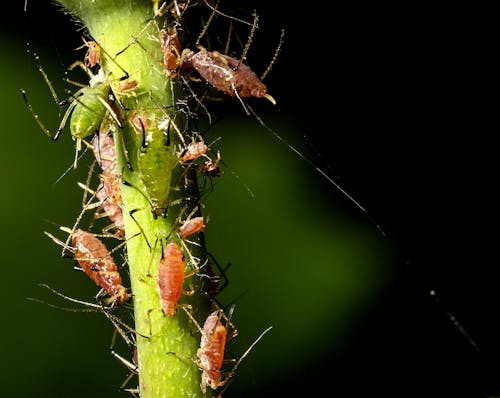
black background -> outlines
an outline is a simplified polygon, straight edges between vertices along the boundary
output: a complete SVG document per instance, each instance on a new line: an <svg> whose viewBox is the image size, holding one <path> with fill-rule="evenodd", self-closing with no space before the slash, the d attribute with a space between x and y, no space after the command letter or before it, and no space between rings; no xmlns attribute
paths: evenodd
<svg viewBox="0 0 500 398"><path fill-rule="evenodd" d="M378 4L327 5L320 2L301 3L256 1L247 3L256 7L261 17L261 26L271 55L282 27L286 31L283 50L267 81L269 90L278 101L280 115L293 115L306 133L314 161L334 177L367 208L371 218L382 227L400 254L398 282L389 290L378 308L344 351L342 365L329 362L319 363L306 374L295 375L297 386L283 384L280 392L306 385L310 394L297 396L363 396L376 393L382 396L473 397L500 396L500 338L496 240L497 198L495 194L497 147L493 141L498 129L495 117L498 73L496 61L498 30L491 10L462 5ZM29 19L29 32L41 32L38 40L76 43L80 37L67 17L57 12L55 7L43 8L31 1L27 4L37 10ZM5 34L25 35L22 4L11 8L4 9L2 19ZM477 343L478 352L448 316L453 314ZM439 304L428 294L432 289L439 293ZM338 195L325 180L325 191ZM263 391L262 396L275 396L275 392ZM351 203L346 203L346 209L356 212Z"/></svg>

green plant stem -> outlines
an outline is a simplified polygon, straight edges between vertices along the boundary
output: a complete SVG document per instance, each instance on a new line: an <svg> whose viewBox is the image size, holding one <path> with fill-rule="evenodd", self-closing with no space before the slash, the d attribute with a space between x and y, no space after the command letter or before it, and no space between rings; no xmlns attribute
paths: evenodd
<svg viewBox="0 0 500 398"><path fill-rule="evenodd" d="M167 163L171 165L170 170L155 170L158 176L166 175L165 181L171 183L167 217L153 217L149 202L146 198L138 161L142 148L143 134L137 132L129 121L133 114L146 114L155 127L168 116L179 126L183 125L181 116L174 113L175 97L182 96L182 91L169 81L162 67L157 25L153 23L139 36L138 35L153 15L152 1L146 0L78 0L58 0L64 8L83 23L91 36L103 49L101 64L112 85L120 82L128 74L130 80L137 81L138 85L134 95L116 95L125 108L116 112L122 120L123 128L113 127L119 166L125 182L121 187L127 246L127 256L133 299L138 358L140 394L142 398L174 398L212 396L209 390L205 396L200 387L201 373L195 361L201 333L182 308L178 308L175 316L164 316L161 310L156 278L163 245L173 240L182 248L186 248L175 233L180 213L187 217L199 202L196 176L184 170L178 162L179 138L175 132L171 134L171 144L165 147ZM210 310L210 303L202 293L201 278L195 275L185 280L185 290L194 290L194 295L181 297L182 305L191 305L193 317L201 324ZM186 260L186 272L195 267L190 258L204 258L203 237L197 237L199 246L189 245L189 252L183 250Z"/></svg>

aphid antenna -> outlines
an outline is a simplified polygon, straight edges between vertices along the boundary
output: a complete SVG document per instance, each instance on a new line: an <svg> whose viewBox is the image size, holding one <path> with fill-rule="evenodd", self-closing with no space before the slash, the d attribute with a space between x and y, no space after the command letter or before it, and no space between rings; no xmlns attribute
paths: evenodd
<svg viewBox="0 0 500 398"><path fill-rule="evenodd" d="M375 227L384 238L389 238L382 228L371 216L365 207L345 190L343 187L327 174L312 161L291 144L289 143L280 135L274 130L264 123L264 122L249 105L248 108L259 123L262 126L277 139L308 164L318 173L324 178L361 211Z"/></svg>
<svg viewBox="0 0 500 398"><path fill-rule="evenodd" d="M54 183L55 184L59 183L64 177L72 171L74 170L74 167L75 161L73 160L70 166L68 166L66 170L58 177ZM75 156L77 160L77 162L82 159L82 158L85 154L87 150L87 148L84 148L82 151L78 152L77 151ZM85 142L83 139L82 142Z"/></svg>
<svg viewBox="0 0 500 398"><path fill-rule="evenodd" d="M39 283L38 286L45 288L49 290L53 293L62 298L66 300L74 303L79 304L99 310L111 310L115 307L111 307L105 306L101 304L96 304L76 299L68 296L54 289L48 285L43 283Z"/></svg>
<svg viewBox="0 0 500 398"><path fill-rule="evenodd" d="M240 64L245 60L251 44L253 39L253 37L258 27L258 15L255 9L253 12L253 16L254 18L252 26L250 30L248 38L244 47L238 63L236 67L236 69L238 69Z"/></svg>
<svg viewBox="0 0 500 398"><path fill-rule="evenodd" d="M49 307L63 311L70 312L80 312L95 313L99 312L99 309L93 308L78 308L62 307L48 302L37 298L27 297L25 298L29 301L36 302L41 304L49 306Z"/></svg>
<svg viewBox="0 0 500 398"><path fill-rule="evenodd" d="M246 350L235 363L233 367L227 374L225 379L220 382L219 386L224 388L219 392L215 398L222 398L223 393L228 389L228 383L234 375L237 369L243 360L250 352L255 346L264 336L266 334L273 328L270 326L264 330L254 341Z"/></svg>
<svg viewBox="0 0 500 398"><path fill-rule="evenodd" d="M67 243L63 242L50 233L46 231L44 231L44 234L54 241L57 244L63 247L63 251L62 252L61 257L68 257L65 252L68 251L73 252L74 250L74 248Z"/></svg>
<svg viewBox="0 0 500 398"><path fill-rule="evenodd" d="M452 324L460 333L472 347L476 352L481 353L481 351L478 345L471 335L468 332L465 328L458 320L448 309L444 309L439 296L436 290L430 290L429 294L433 299L435 304L441 307L445 314L448 319Z"/></svg>
<svg viewBox="0 0 500 398"><path fill-rule="evenodd" d="M251 26L254 25L250 22L244 20L222 12L218 9L219 0L214 7L211 5L208 0L203 0L206 6L212 10L214 14L216 13L222 16L231 20Z"/></svg>
<svg viewBox="0 0 500 398"><path fill-rule="evenodd" d="M266 69L263 73L260 78L260 80L264 80L267 76L276 62L282 46L284 41L284 38L285 30L281 28L281 32L279 42L277 47L274 53L274 55L271 61ZM275 102L273 98L271 96L272 100L268 98L274 105L276 103Z"/></svg>
<svg viewBox="0 0 500 398"><path fill-rule="evenodd" d="M217 11L217 10L220 0L217 0L214 7L210 6L209 7L212 11L212 12L209 17L198 37L195 44L196 48L200 50L202 47L200 44L201 39L204 37L208 30L208 28L212 21ZM205 2L206 5L208 5L208 2Z"/></svg>

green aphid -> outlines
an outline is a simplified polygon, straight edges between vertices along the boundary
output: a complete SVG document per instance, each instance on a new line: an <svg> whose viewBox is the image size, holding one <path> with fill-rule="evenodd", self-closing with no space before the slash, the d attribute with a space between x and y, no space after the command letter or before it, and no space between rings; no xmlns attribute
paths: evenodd
<svg viewBox="0 0 500 398"><path fill-rule="evenodd" d="M82 139L91 136L97 132L108 111L113 115L116 121L116 116L107 101L111 88L109 82L104 76L102 69L95 75L92 75L88 87L85 87L80 90L71 105L72 109L70 123L70 130L71 134L77 143L77 150L80 151Z"/></svg>
<svg viewBox="0 0 500 398"><path fill-rule="evenodd" d="M156 126L152 126L144 130L143 145L139 151L138 162L140 176L145 188L145 194L150 203L152 213L155 218L159 216L166 217L169 202L169 198L172 170L178 163L178 158L168 135L168 131L162 130Z"/></svg>

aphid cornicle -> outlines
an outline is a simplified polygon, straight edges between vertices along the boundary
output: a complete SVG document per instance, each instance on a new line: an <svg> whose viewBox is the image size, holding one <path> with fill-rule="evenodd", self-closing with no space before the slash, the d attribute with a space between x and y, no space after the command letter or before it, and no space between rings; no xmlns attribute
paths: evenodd
<svg viewBox="0 0 500 398"><path fill-rule="evenodd" d="M126 301L130 297L125 288L122 284L122 280L117 267L109 251L101 241L94 234L78 229L71 234L74 257L87 275L99 286L108 293L113 304L120 304Z"/></svg>
<svg viewBox="0 0 500 398"><path fill-rule="evenodd" d="M164 316L173 316L176 312L177 303L182 294L183 288L185 266L184 257L177 244L170 242L164 249L162 253L162 257L159 264L158 273L158 286L161 302L161 306Z"/></svg>

